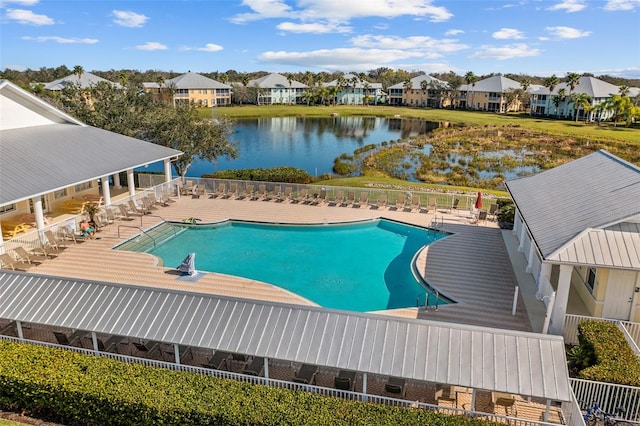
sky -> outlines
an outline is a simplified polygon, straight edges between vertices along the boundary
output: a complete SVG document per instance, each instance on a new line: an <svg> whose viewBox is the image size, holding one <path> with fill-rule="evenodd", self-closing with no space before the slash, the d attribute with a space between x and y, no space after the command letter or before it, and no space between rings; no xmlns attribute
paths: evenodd
<svg viewBox="0 0 640 426"><path fill-rule="evenodd" d="M329 71L364 72L381 67L429 73L454 71L459 74L517 73L540 76L564 76L570 72L640 78L640 0L257 0L131 0L127 1L77 0L0 0L0 69L19 69L81 65L85 71L119 69L207 72L234 70L241 72L267 71L272 72Z"/></svg>

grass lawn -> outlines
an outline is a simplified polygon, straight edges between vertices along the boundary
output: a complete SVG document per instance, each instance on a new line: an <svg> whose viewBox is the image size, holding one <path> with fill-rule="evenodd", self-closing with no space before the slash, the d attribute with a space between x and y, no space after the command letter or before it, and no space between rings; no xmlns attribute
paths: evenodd
<svg viewBox="0 0 640 426"><path fill-rule="evenodd" d="M612 123L603 123L599 126L594 123L585 124L581 121L577 122L570 120L557 120L530 116L518 113L502 114L484 112L383 106L347 106L343 105L331 106L277 105L260 106L245 105L241 106L219 107L216 111L216 115L231 118L281 117L288 116L311 117L327 117L334 113L344 116L367 116L417 118L430 121L447 122L477 126L517 126L557 135L580 137L594 141L619 141L640 143L640 128L625 128L621 122L615 128ZM202 116L211 117L211 108L200 109Z"/></svg>

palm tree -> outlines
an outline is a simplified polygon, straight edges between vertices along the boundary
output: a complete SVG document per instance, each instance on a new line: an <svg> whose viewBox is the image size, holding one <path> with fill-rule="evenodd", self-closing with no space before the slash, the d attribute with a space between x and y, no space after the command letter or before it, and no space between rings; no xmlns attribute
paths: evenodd
<svg viewBox="0 0 640 426"><path fill-rule="evenodd" d="M556 107L555 114L557 117L558 112L559 104L563 102L564 102L567 97L566 89L565 88L560 88L556 97L554 97L554 104ZM557 100L555 99L558 98Z"/></svg>
<svg viewBox="0 0 640 426"><path fill-rule="evenodd" d="M558 85L559 81L556 75L554 73L553 75L544 79L543 86L547 87L549 90L548 101L552 99L552 95L553 91L557 85ZM548 112L549 108L547 108Z"/></svg>
<svg viewBox="0 0 640 426"><path fill-rule="evenodd" d="M84 70L82 66L80 65L76 65L75 67L74 65L73 71L74 75L76 75L78 79L78 81L80 80L84 72Z"/></svg>
<svg viewBox="0 0 640 426"><path fill-rule="evenodd" d="M422 91L422 95L425 95L428 89L429 85L429 81L426 79L425 79L421 81L420 84ZM423 101L423 96L421 96L421 102L423 106L425 106L424 99Z"/></svg>
<svg viewBox="0 0 640 426"><path fill-rule="evenodd" d="M371 100L370 89L370 84L366 81L364 81L363 86L363 103L366 105L368 105Z"/></svg>
<svg viewBox="0 0 640 426"><path fill-rule="evenodd" d="M523 92L523 104L525 112L526 112L530 105L530 96L528 93L528 89L531 85L531 81L529 79L525 78L520 82L520 86Z"/></svg>
<svg viewBox="0 0 640 426"><path fill-rule="evenodd" d="M474 91L475 85L478 80L478 78L472 71L468 71L464 77L465 82L466 81L467 85L471 85L472 89L472 98L471 105L472 103L472 108L474 108Z"/></svg>
<svg viewBox="0 0 640 426"><path fill-rule="evenodd" d="M576 86L579 84L580 80L580 75L572 72L573 73L567 73L566 77L566 81L569 87L569 95L570 97L572 93Z"/></svg>
<svg viewBox="0 0 640 426"><path fill-rule="evenodd" d="M623 85L619 87L619 94L622 96L628 96L630 92L629 86Z"/></svg>
<svg viewBox="0 0 640 426"><path fill-rule="evenodd" d="M572 100L575 110L575 120L577 123L580 109L587 109L587 107L591 105L592 99L588 94L584 93L580 93L571 95ZM585 123L586 121L586 114L585 116Z"/></svg>
<svg viewBox="0 0 640 426"><path fill-rule="evenodd" d="M289 85L289 94L288 96L289 104L293 103L292 100L292 92L291 94L292 88L293 76L291 73L287 73L286 77Z"/></svg>
<svg viewBox="0 0 640 426"><path fill-rule="evenodd" d="M337 80L337 84L335 87L339 88L336 92L336 98L335 103L337 103L337 97L339 93L344 91L348 85L346 78L342 74ZM340 98L344 99L344 95ZM342 99L341 102L342 104Z"/></svg>
<svg viewBox="0 0 640 426"><path fill-rule="evenodd" d="M356 91L356 88L360 80L359 80L358 76L356 76L354 75L350 80L352 88L353 88L353 95L352 103L356 103L355 99L356 99L355 95Z"/></svg>
<svg viewBox="0 0 640 426"><path fill-rule="evenodd" d="M406 78L403 83L403 87L405 92L407 95L407 97L405 101L405 106L408 102L408 94L409 92L412 88L412 81L408 78Z"/></svg>

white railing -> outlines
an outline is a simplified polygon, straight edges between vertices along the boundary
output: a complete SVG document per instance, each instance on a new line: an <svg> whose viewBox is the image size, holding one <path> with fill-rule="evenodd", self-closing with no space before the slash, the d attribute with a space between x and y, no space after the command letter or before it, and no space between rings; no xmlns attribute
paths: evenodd
<svg viewBox="0 0 640 426"><path fill-rule="evenodd" d="M604 412L615 414L618 408L622 408L625 413L625 420L640 424L640 387L637 387L570 378L570 382L576 399L589 406L596 402Z"/></svg>
<svg viewBox="0 0 640 426"><path fill-rule="evenodd" d="M415 401L398 399L381 396L341 390L274 379L206 368L117 354L55 344L51 343L0 335L0 339L73 351L87 355L103 357L113 359L121 362L142 364L147 366L163 368L178 371L208 375L225 379L229 379L288 390L310 392L318 395L389 406L437 411L442 414L462 416L519 426L546 426L553 425L553 423L518 418L436 405Z"/></svg>
<svg viewBox="0 0 640 426"><path fill-rule="evenodd" d="M622 330L633 349L639 354L638 347L640 344L640 323L610 319L585 316L569 314L565 315L564 332L564 337L565 343L572 345L579 345L578 334L578 325L581 321L588 320L594 320L614 323Z"/></svg>

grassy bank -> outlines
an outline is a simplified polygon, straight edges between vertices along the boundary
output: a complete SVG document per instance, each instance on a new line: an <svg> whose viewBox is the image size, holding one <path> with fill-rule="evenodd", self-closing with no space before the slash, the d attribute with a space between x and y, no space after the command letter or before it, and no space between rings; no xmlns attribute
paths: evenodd
<svg viewBox="0 0 640 426"><path fill-rule="evenodd" d="M584 138L595 141L619 141L640 143L640 129L636 128L614 127L612 123L604 123L599 126L594 123L577 122L569 120L557 120L536 117L532 118L525 114L500 114L484 112L383 106L346 106L342 105L334 106L274 105L264 106L246 105L242 106L221 107L216 109L215 113L219 116L234 118L282 117L287 116L312 117L329 117L333 112L341 116L367 116L417 118L431 121L444 122L477 126L518 126L555 135L563 135ZM209 108L200 110L203 116L211 116L213 111Z"/></svg>

